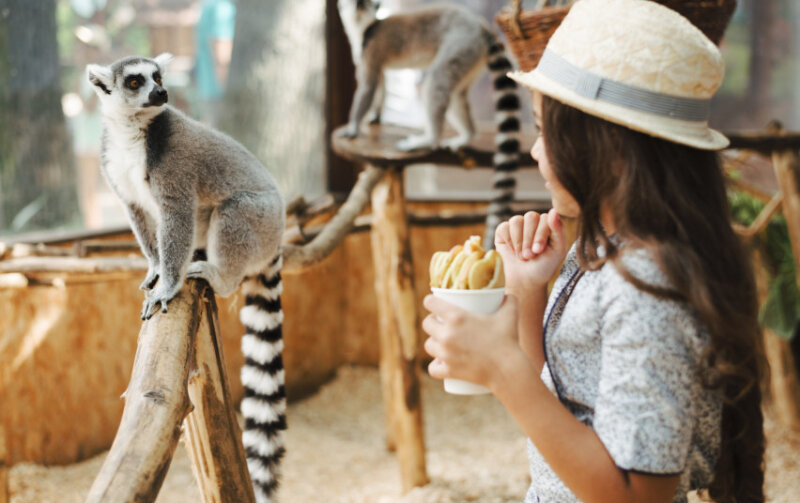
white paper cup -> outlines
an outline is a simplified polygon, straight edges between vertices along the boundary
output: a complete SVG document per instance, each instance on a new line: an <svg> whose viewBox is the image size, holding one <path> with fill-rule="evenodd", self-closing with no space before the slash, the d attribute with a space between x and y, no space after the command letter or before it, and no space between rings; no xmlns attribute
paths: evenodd
<svg viewBox="0 0 800 503"><path fill-rule="evenodd" d="M433 295L470 312L482 314L494 313L502 304L505 294L505 288L473 290L431 288ZM444 378L444 388L446 392L453 394L467 395L484 394L491 393L488 388L465 381L456 379Z"/></svg>

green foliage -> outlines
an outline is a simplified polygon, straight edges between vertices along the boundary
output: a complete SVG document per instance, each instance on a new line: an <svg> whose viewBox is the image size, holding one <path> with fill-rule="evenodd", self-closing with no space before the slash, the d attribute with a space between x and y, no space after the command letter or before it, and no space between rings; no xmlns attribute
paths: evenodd
<svg viewBox="0 0 800 503"><path fill-rule="evenodd" d="M759 318L761 325L772 330L786 339L792 338L800 325L800 293L797 282L797 274L786 222L781 214L772 219L765 229L759 236L756 244L764 256L771 275L767 299L761 307ZM734 221L746 226L753 222L765 206L762 202L741 192L732 192L730 196L732 215Z"/></svg>

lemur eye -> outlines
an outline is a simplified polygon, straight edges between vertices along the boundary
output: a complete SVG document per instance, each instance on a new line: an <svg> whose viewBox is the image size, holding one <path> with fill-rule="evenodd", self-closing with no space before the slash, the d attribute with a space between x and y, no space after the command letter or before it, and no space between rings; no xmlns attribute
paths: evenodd
<svg viewBox="0 0 800 503"><path fill-rule="evenodd" d="M132 80L128 83L128 87L129 87L132 89L136 89L138 88L140 84L139 84L138 80Z"/></svg>
<svg viewBox="0 0 800 503"><path fill-rule="evenodd" d="M162 85L162 79L160 75L156 75L155 77L154 75L154 80L159 86Z"/></svg>

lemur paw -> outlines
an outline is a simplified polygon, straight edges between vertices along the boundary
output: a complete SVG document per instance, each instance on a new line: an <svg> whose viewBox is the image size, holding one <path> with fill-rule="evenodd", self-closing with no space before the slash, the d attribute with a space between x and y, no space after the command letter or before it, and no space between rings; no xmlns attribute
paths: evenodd
<svg viewBox="0 0 800 503"><path fill-rule="evenodd" d="M454 152L458 151L464 147L469 144L470 140L471 139L459 136L458 137L450 138L446 140L442 141L442 146Z"/></svg>
<svg viewBox="0 0 800 503"><path fill-rule="evenodd" d="M353 125L349 125L342 129L341 129L336 132L336 136L344 138L351 139L358 137L358 127Z"/></svg>
<svg viewBox="0 0 800 503"><path fill-rule="evenodd" d="M147 292L141 315L142 320L148 320L155 314L155 310L160 303L161 306L161 313L167 313L167 303L174 298L180 289L180 285L171 288L163 287L160 285L153 290Z"/></svg>
<svg viewBox="0 0 800 503"><path fill-rule="evenodd" d="M156 268L150 268L144 280L139 287L140 289L145 290L151 290L155 285L158 280L159 276Z"/></svg>
<svg viewBox="0 0 800 503"><path fill-rule="evenodd" d="M397 142L395 146L398 150L406 152L425 149L431 149L435 148L434 141L429 136L423 135L412 135Z"/></svg>

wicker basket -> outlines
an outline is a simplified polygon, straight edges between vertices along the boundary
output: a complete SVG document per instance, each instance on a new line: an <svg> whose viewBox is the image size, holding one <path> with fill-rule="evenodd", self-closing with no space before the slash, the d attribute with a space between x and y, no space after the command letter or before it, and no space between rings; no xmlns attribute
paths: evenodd
<svg viewBox="0 0 800 503"><path fill-rule="evenodd" d="M509 45L517 60L521 70L529 71L536 67L549 38L566 15L570 7L546 7L539 11L521 9L521 0L511 0L511 6L503 9L496 16L495 20L506 36ZM725 30L736 7L737 0L653 0L680 13L701 29L711 41L719 46Z"/></svg>
<svg viewBox="0 0 800 503"><path fill-rule="evenodd" d="M736 8L737 0L654 0L659 3L676 11L688 19L704 33L715 44L719 45L730 20Z"/></svg>
<svg viewBox="0 0 800 503"><path fill-rule="evenodd" d="M495 20L506 36L507 41L518 62L520 69L524 71L530 71L536 67L550 37L569 11L569 6L563 7L546 7L539 11L521 10L521 0L511 0L511 7L504 8L496 16Z"/></svg>

